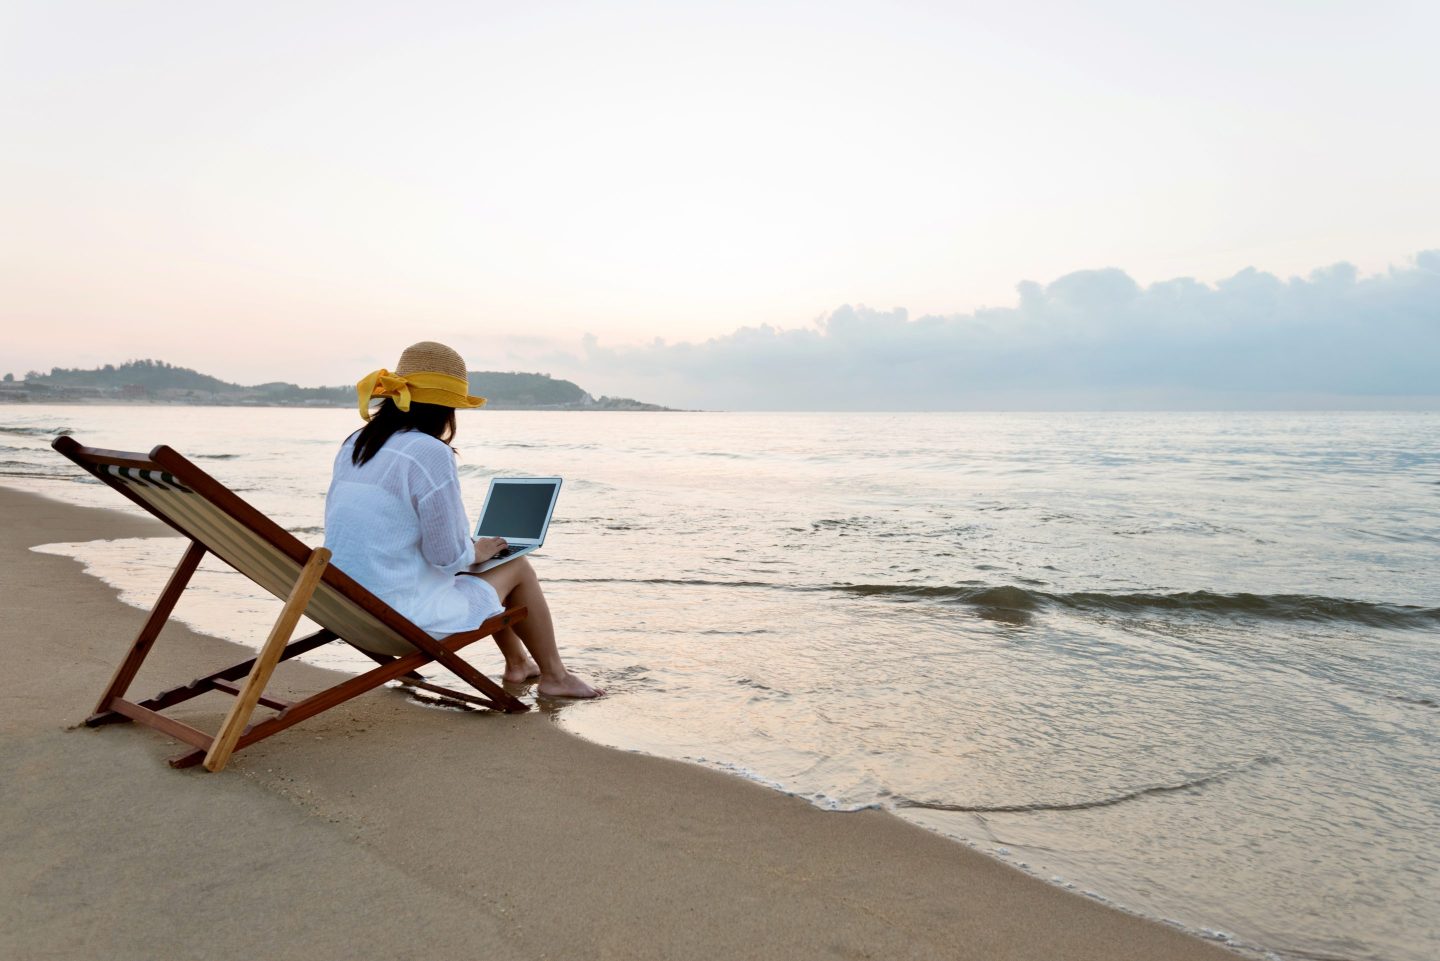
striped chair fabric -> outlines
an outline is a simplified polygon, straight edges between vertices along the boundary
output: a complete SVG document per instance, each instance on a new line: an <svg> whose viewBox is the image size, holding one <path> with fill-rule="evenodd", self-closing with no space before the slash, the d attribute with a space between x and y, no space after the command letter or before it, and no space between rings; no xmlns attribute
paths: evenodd
<svg viewBox="0 0 1440 961"><path fill-rule="evenodd" d="M287 597L299 573L301 565L167 472L109 465L97 465L162 516L170 517L210 551L283 601ZM306 608L305 615L344 640L364 650L383 655L401 656L416 650L412 644L322 580Z"/></svg>

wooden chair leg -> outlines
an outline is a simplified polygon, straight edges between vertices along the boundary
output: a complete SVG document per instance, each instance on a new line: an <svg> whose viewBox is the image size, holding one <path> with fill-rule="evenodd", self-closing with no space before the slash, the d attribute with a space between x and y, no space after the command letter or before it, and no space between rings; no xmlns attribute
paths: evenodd
<svg viewBox="0 0 1440 961"><path fill-rule="evenodd" d="M246 747L392 680L398 680L434 660L430 653L418 648L412 653L398 657L374 656L381 665L364 674L355 676L293 704L278 714L259 722L242 732L232 750L239 750ZM430 644L453 653L523 619L526 615L526 608L520 607L505 611L488 621L475 631L458 633ZM511 712L517 704L520 711L529 711L529 706L506 694L507 703L488 700L482 697L464 698L472 703L492 709ZM205 748L197 748L169 760L170 767L182 769L201 763L207 752Z"/></svg>
<svg viewBox="0 0 1440 961"><path fill-rule="evenodd" d="M192 540L133 643L129 652L117 669L94 711L92 717L108 712L112 702L125 694L140 668L205 553L207 549L197 541Z"/></svg>
<svg viewBox="0 0 1440 961"><path fill-rule="evenodd" d="M232 681L245 676L253 669L256 658L252 657L210 674L162 691L150 698L137 702L137 706L153 711L160 711L199 696L213 689L218 681ZM279 660L283 662L336 640L338 636L325 628L311 635L291 642L282 653ZM115 710L113 701L110 709L87 719L85 724L92 727L131 720Z"/></svg>
<svg viewBox="0 0 1440 961"><path fill-rule="evenodd" d="M428 645L419 639L415 642L420 649L431 656L438 663L482 693L484 697L496 702L505 713L522 713L530 709L443 644L446 638L441 641L429 640ZM527 612L522 608L502 612L503 624L482 635L488 636L524 617ZM417 672L411 672L407 677L412 686L423 687L427 679ZM384 656L362 651L378 663L385 664L388 659ZM493 617L487 624L498 623Z"/></svg>
<svg viewBox="0 0 1440 961"><path fill-rule="evenodd" d="M312 551L262 649L205 757L204 765L207 770L216 772L224 768L274 670L330 559L331 552L321 546Z"/></svg>
<svg viewBox="0 0 1440 961"><path fill-rule="evenodd" d="M243 732L234 749L238 750L404 675L433 660L429 655L417 650L411 654L392 658L362 675L357 675L295 703L289 708L252 726ZM186 768L201 762L206 752L201 748L172 758L168 763L175 768ZM460 635L453 645L458 648L476 639L468 635Z"/></svg>
<svg viewBox="0 0 1440 961"><path fill-rule="evenodd" d="M446 699L493 709L504 709L491 699L458 691L423 680L416 680L407 675L395 679L397 683L409 689L424 691L434 694Z"/></svg>
<svg viewBox="0 0 1440 961"><path fill-rule="evenodd" d="M430 641L428 645L417 639L415 643L423 651L428 654L438 663L500 705L505 713L522 713L530 709L452 651L442 642Z"/></svg>

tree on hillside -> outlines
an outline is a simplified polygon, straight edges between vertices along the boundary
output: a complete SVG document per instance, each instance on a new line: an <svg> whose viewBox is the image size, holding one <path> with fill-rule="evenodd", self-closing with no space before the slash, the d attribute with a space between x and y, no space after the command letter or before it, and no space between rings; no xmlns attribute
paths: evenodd
<svg viewBox="0 0 1440 961"><path fill-rule="evenodd" d="M553 379L549 375L538 373L469 371L470 391L490 398L494 407L511 406L560 407L570 405L583 405L589 402L589 394L571 381Z"/></svg>
<svg viewBox="0 0 1440 961"><path fill-rule="evenodd" d="M35 375L51 386L69 386L111 388L138 386L153 390L175 389L219 393L244 389L239 386L193 370L150 359L129 360L119 365L108 364L91 369L53 367L49 375Z"/></svg>
<svg viewBox="0 0 1440 961"><path fill-rule="evenodd" d="M3 378L3 381L9 383L15 380L13 373L6 373Z"/></svg>

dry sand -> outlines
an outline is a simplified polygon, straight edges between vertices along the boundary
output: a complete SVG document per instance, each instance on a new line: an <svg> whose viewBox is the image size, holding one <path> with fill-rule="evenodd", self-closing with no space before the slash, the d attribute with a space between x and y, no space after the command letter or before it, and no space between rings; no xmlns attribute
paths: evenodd
<svg viewBox="0 0 1440 961"><path fill-rule="evenodd" d="M44 959L739 958L1077 959L1233 959L1221 948L1061 890L882 812L829 813L756 785L697 767L598 747L566 734L539 711L517 717L423 709L395 690L373 692L239 753L221 774L169 770L164 761L182 746L138 725L79 728L144 617L70 559L27 551L38 543L168 534L159 523L0 489L3 670L0 674L0 959ZM249 655L239 647L171 623L132 691L144 695ZM330 683L336 675L304 665L283 665L272 686L300 694ZM176 715L207 730L216 727L230 699L207 694Z"/></svg>

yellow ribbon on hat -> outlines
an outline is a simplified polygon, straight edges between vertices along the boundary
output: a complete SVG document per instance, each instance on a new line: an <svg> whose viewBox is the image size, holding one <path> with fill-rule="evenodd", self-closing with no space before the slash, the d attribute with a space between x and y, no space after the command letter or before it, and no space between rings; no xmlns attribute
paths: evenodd
<svg viewBox="0 0 1440 961"><path fill-rule="evenodd" d="M401 375L381 369L369 373L357 383L357 396L360 415L366 421L370 420L369 403L376 398L390 398L401 411L408 412L412 402L428 403L455 408L474 409L485 404L486 398L468 395L469 385L465 379L433 371L422 371Z"/></svg>

